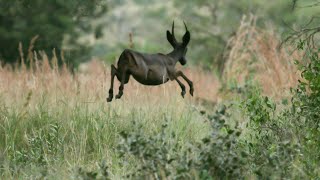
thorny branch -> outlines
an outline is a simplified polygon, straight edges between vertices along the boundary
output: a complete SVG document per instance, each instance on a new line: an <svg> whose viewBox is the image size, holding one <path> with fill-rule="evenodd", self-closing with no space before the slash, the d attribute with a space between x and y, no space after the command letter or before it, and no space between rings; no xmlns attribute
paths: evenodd
<svg viewBox="0 0 320 180"><path fill-rule="evenodd" d="M317 35L318 34L320 33L320 26L310 28L309 26L317 19L320 19L320 16L312 16L308 22L304 25L302 27L300 30L296 30L296 29L290 27L292 33L290 33L280 45L280 49L283 45L284 44L289 42L292 43L298 41L302 42L306 44L307 48L312 49L316 48L318 44L317 45L318 42L316 41ZM297 8L308 8L318 6L320 6L320 1L318 0L315 2L311 4L303 6L298 6L297 4L299 0L292 0L292 10L293 10Z"/></svg>
<svg viewBox="0 0 320 180"><path fill-rule="evenodd" d="M320 6L320 1L317 1L311 4L302 6L298 6L297 4L299 0L292 0L292 10L295 10L297 8L308 8L313 7Z"/></svg>
<svg viewBox="0 0 320 180"><path fill-rule="evenodd" d="M303 42L305 42L307 46L311 48L315 48L316 46L315 40L316 36L316 34L320 32L320 27L317 27L313 28L304 28L300 30L296 31L296 30L292 33L281 43L280 48L285 43L292 42L296 42L294 41L301 40Z"/></svg>

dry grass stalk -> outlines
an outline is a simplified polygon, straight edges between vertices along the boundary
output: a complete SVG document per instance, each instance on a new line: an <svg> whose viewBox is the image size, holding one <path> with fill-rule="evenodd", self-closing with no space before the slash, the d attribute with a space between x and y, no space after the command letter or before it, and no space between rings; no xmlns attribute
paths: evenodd
<svg viewBox="0 0 320 180"><path fill-rule="evenodd" d="M21 68L23 72L26 68L25 63L23 50L23 46L21 42L19 42L19 46L18 50L19 50L20 59L21 63L20 61L21 65Z"/></svg>
<svg viewBox="0 0 320 180"><path fill-rule="evenodd" d="M166 107L170 103L178 103L178 106L183 106L192 101L196 102L197 99L204 99L208 101L216 101L216 96L219 86L218 80L211 74L196 68L189 68L183 69L186 73L195 83L195 99L188 95L184 100L180 95L181 90L177 83L171 82L158 87L143 86L135 81L130 81L125 87L126 91L123 99L108 105L105 101L107 94L107 89L109 85L110 77L108 66L104 65L100 60L93 60L87 63L86 72L77 72L73 75L66 70L56 71L57 64L50 67L48 55L43 51L37 52L33 51L33 56L35 64L35 72L28 69L24 71L16 71L11 68L2 67L0 70L0 94L6 94L3 97L5 103L8 107L12 106L19 107L19 103L21 108L25 105L21 100L28 99L28 108L33 109L40 103L42 96L45 96L48 103L52 104L52 107L57 106L62 102L67 102L72 105L78 103L102 103L108 106L120 105L124 103L128 106L146 108L153 105ZM28 92L32 92L33 96L28 97ZM116 81L115 87L119 87L119 82Z"/></svg>
<svg viewBox="0 0 320 180"><path fill-rule="evenodd" d="M229 40L229 45L230 49L225 65L223 76L225 81L235 80L240 84L244 84L247 78L254 74L254 79L260 83L265 94L278 97L281 97L284 90L288 90L290 87L294 87L297 83L300 76L295 66L292 61L296 59L301 59L302 55L295 51L291 53L295 48L288 46L281 49L278 48L281 41L272 30L271 28L267 31L260 29L256 27L256 18L253 16L248 17L244 16L237 32L235 36Z"/></svg>
<svg viewBox="0 0 320 180"><path fill-rule="evenodd" d="M39 35L37 35L33 37L30 42L28 50L28 59L30 63L30 69L33 73L34 64L33 62L34 58L33 55L34 55L33 53L34 45L36 41L39 37Z"/></svg>
<svg viewBox="0 0 320 180"><path fill-rule="evenodd" d="M55 47L52 51L53 56L51 60L52 66L52 70L53 68L54 73L58 73L59 66L58 63L58 58L57 57Z"/></svg>

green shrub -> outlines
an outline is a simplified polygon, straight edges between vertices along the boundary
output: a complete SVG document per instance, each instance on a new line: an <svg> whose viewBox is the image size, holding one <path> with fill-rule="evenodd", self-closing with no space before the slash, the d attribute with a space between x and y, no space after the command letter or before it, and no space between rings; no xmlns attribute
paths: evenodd
<svg viewBox="0 0 320 180"><path fill-rule="evenodd" d="M174 179L193 179L197 177L204 179L211 177L219 178L226 177L230 178L245 177L245 169L248 168L246 159L248 156L247 152L241 150L240 138L241 130L237 124L233 126L225 122L229 115L224 105L217 109L213 115L209 115L205 118L210 122L212 133L206 137L200 142L194 143L189 143L188 147L182 147L179 143L174 134L167 130L167 124L163 125L160 133L151 136L145 135L141 127L134 123L135 131L121 133L122 140L119 144L118 148L119 156L123 160L123 164L128 163L131 157L137 161L137 166L135 170L126 175L127 178L150 179L150 178L159 179L165 178Z"/></svg>
<svg viewBox="0 0 320 180"><path fill-rule="evenodd" d="M307 174L309 176L314 178L320 176L320 170L319 166L320 158L320 95L320 59L318 55L320 51L320 49L316 51L312 50L306 50L306 53L308 53L309 60L307 64L305 65L296 61L298 66L302 73L301 72L302 79L296 89L291 89L294 94L292 101L291 115L293 118L292 120L296 129L295 133L296 133L297 138L302 145L301 160L304 166L303 169ZM299 49L303 49L303 45L301 45Z"/></svg>

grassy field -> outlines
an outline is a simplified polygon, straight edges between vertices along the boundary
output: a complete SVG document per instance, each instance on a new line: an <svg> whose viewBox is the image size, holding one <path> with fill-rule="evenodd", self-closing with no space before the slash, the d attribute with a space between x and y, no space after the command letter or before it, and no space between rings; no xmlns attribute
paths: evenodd
<svg viewBox="0 0 320 180"><path fill-rule="evenodd" d="M172 82L156 87L148 87L140 85L132 79L129 84L125 86L125 93L122 99L107 103L106 98L110 77L109 68L99 61L93 61L87 64L87 72L77 72L73 75L65 70L59 70L48 63L45 55L37 68L33 71L24 69L14 70L4 67L0 69L1 125L0 140L2 175L6 178L41 177L41 172L45 171L53 178L60 176L68 179L76 168L81 167L89 169L94 168L96 164L104 160L110 164L110 168L121 174L125 169L116 166L115 145L119 139L119 133L124 130L132 132L132 121L138 122L150 134L157 133L162 124L169 122L170 130L177 135L177 140L182 144L201 139L208 131L208 127L199 112L199 99L215 102L219 85L218 81L210 73L200 72L196 69L185 69L186 74L195 82L195 97L187 96L184 100L180 95L180 88L177 83ZM49 169L41 170L44 161ZM26 163L22 166L16 166L16 163ZM118 81L114 87L118 87Z"/></svg>
<svg viewBox="0 0 320 180"><path fill-rule="evenodd" d="M212 133L211 124L206 117L217 109L216 104L227 103L240 104L241 98L232 89L240 89L248 80L248 76L252 76L255 81L261 84L262 94L275 98L275 102L289 95L289 87L295 86L299 77L299 73L290 61L301 57L300 53L291 53L290 47L279 51L275 48L280 42L274 33L256 29L252 20L241 24L236 37L230 40L230 49L221 79L211 72L207 72L195 67L185 67L178 66L195 84L195 97L188 95L183 99L180 95L181 90L176 82L170 82L161 86L153 87L142 86L133 79L126 85L123 98L107 104L106 100L110 79L110 71L109 66L97 60L93 60L86 64L82 70L71 74L66 67L58 68L56 64L56 57L50 59L43 53L33 53L33 68L28 69L23 65L18 68L7 66L0 66L0 178L5 179L77 179L84 174L90 176L90 172L95 172L105 161L111 179L121 179L129 172L134 171L140 161L136 156L127 156L125 163L119 156L117 146L124 142L120 135L123 131L130 133L143 132L144 138L157 137L163 130L162 126L166 125L166 133L161 140L159 147L175 142L176 146L168 146L167 152L184 152L192 144L196 144ZM242 140L246 140L255 129L244 125L251 119L235 106L232 111L232 115L228 116L230 124L238 124L243 132ZM245 176L251 178L259 177L252 164ZM247 161L257 162L261 161L261 156L255 160L253 156ZM226 152L233 156L231 151L222 148L222 154ZM192 158L201 152L190 152ZM116 80L115 89L120 85ZM293 165L300 164L295 159ZM229 129L225 127L225 131L229 133ZM245 147L241 142L239 147ZM218 112L224 113L222 109Z"/></svg>

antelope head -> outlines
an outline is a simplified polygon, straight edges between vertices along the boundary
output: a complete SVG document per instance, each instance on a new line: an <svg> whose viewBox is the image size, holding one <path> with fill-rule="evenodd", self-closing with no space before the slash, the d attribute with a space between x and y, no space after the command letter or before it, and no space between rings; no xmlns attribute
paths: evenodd
<svg viewBox="0 0 320 180"><path fill-rule="evenodd" d="M185 56L187 52L187 46L190 40L190 32L189 32L185 23L184 21L184 24L186 31L182 39L182 41L181 43L176 40L174 33L174 21L172 24L172 30L171 34L169 30L167 30L167 39L171 45L174 49L170 54L173 58L178 60L181 64L181 65L185 65L187 61L185 57Z"/></svg>

